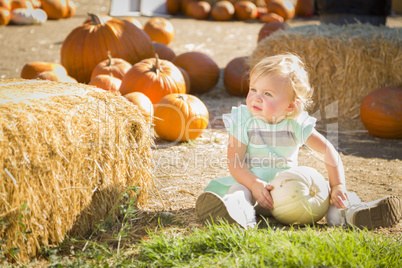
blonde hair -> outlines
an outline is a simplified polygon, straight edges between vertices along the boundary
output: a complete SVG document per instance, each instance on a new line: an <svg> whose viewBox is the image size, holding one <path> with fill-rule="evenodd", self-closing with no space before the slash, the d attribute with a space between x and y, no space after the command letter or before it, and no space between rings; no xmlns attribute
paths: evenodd
<svg viewBox="0 0 402 268"><path fill-rule="evenodd" d="M278 75L286 80L290 88L294 94L293 100L295 103L295 110L285 116L288 118L295 118L303 111L307 109L312 103L311 99L313 93L313 89L310 84L309 77L304 64L300 57L294 54L288 53L264 58L254 66L250 73L250 78L253 74L257 74L257 79L268 74L274 74Z"/></svg>

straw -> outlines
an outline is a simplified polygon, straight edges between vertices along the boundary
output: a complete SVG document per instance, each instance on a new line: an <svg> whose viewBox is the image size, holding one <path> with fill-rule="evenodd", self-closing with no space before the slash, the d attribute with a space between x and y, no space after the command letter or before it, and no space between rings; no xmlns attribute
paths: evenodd
<svg viewBox="0 0 402 268"><path fill-rule="evenodd" d="M0 244L10 257L10 249L19 248L18 260L25 261L39 253L41 246L47 247L61 244L66 234L84 236L93 230L95 225L106 216L118 200L121 193L129 186L135 185L140 188L137 202L140 207L146 204L148 191L154 186L151 174L152 164L152 148L153 142L146 119L141 115L137 107L118 94L110 93L92 86L76 83L64 83L17 79L0 80L0 218L2 222L0 226L0 241L6 237L7 241Z"/></svg>

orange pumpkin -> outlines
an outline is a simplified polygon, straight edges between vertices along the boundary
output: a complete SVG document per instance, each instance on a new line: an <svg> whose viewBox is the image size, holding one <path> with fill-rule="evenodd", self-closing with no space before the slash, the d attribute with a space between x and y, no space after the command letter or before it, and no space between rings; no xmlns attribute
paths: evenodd
<svg viewBox="0 0 402 268"><path fill-rule="evenodd" d="M9 24L9 23L11 19L11 14L9 10L3 7L0 7L0 25L5 25Z"/></svg>
<svg viewBox="0 0 402 268"><path fill-rule="evenodd" d="M9 11L11 11L11 0L0 0L0 8L3 8Z"/></svg>
<svg viewBox="0 0 402 268"><path fill-rule="evenodd" d="M57 63L49 62L29 62L24 65L22 69L20 74L21 78L26 79L33 79L38 75L43 72L47 71L51 71L56 73L60 76L66 76L67 74L67 70L61 65Z"/></svg>
<svg viewBox="0 0 402 268"><path fill-rule="evenodd" d="M280 16L278 14L269 12L269 13L262 14L259 16L259 20L262 22L268 23L269 22L284 22L284 19Z"/></svg>
<svg viewBox="0 0 402 268"><path fill-rule="evenodd" d="M104 23L105 22L113 18L114 17L110 17L112 16L101 14L103 15L94 15L98 17L100 21ZM93 14L89 14L89 15L85 20L83 23L84 24L88 24L92 25L94 22ZM124 19L122 20L126 21L128 20Z"/></svg>
<svg viewBox="0 0 402 268"><path fill-rule="evenodd" d="M28 0L32 3L33 7L34 8L41 8L41 0Z"/></svg>
<svg viewBox="0 0 402 268"><path fill-rule="evenodd" d="M170 48L167 45L155 42L153 42L154 49L156 54L158 54L159 58L162 59L170 61L172 61L176 56L175 52Z"/></svg>
<svg viewBox="0 0 402 268"><path fill-rule="evenodd" d="M153 104L149 98L144 94L140 92L132 92L125 95L124 96L126 99L138 107L140 111L146 118L148 122L152 121L152 119L154 112Z"/></svg>
<svg viewBox="0 0 402 268"><path fill-rule="evenodd" d="M107 74L117 78L122 79L127 71L133 66L130 63L123 59L117 58L112 58L112 57L109 51L108 52L108 59L102 61L96 65L92 72L91 76L91 80L96 76L102 74Z"/></svg>
<svg viewBox="0 0 402 268"><path fill-rule="evenodd" d="M258 18L262 15L268 13L268 10L266 6L257 6L257 18Z"/></svg>
<svg viewBox="0 0 402 268"><path fill-rule="evenodd" d="M286 20L294 18L295 12L295 8L292 2L291 1L275 0L271 0L267 6L269 12L275 13L282 17L286 22Z"/></svg>
<svg viewBox="0 0 402 268"><path fill-rule="evenodd" d="M13 0L10 2L11 8L11 10L14 10L19 8L28 9L33 9L33 3L28 0Z"/></svg>
<svg viewBox="0 0 402 268"><path fill-rule="evenodd" d="M65 18L69 18L73 17L76 13L77 6L76 5L73 1L69 0L68 1L67 6L67 10L68 10L66 15Z"/></svg>
<svg viewBox="0 0 402 268"><path fill-rule="evenodd" d="M309 17L313 15L314 13L315 8L314 5L314 0L297 0L295 7L295 14L296 16L305 17Z"/></svg>
<svg viewBox="0 0 402 268"><path fill-rule="evenodd" d="M73 29L65 39L61 47L61 63L68 71L69 75L77 79L78 82L85 83L90 81L92 71L97 64L107 58L107 51L109 51L113 57L123 59L134 65L143 59L154 57L154 51L152 42L147 34L141 29L126 21L115 18L101 17L96 15L90 14L91 20Z"/></svg>
<svg viewBox="0 0 402 268"><path fill-rule="evenodd" d="M211 10L211 6L208 2L204 1L200 1L198 2L192 2L188 4L187 9L187 15L196 19L201 20L206 19L209 17Z"/></svg>
<svg viewBox="0 0 402 268"><path fill-rule="evenodd" d="M186 93L190 93L191 87L190 77L189 76L186 70L181 67L177 66L178 68L181 72L184 78L186 86Z"/></svg>
<svg viewBox="0 0 402 268"><path fill-rule="evenodd" d="M46 71L37 75L34 79L49 80L49 81L62 82L77 83L77 81L73 78L67 75L56 73L58 72L52 71Z"/></svg>
<svg viewBox="0 0 402 268"><path fill-rule="evenodd" d="M166 0L166 9L167 13L168 13L172 15L177 15L175 14L179 13L180 9L181 0Z"/></svg>
<svg viewBox="0 0 402 268"><path fill-rule="evenodd" d="M202 101L193 95L185 94L170 94L161 99L161 100L155 107L154 115L155 115L154 129L156 133L160 138L171 141L182 142L195 139L200 136L201 136L207 127L209 122L209 116L208 109Z"/></svg>
<svg viewBox="0 0 402 268"><path fill-rule="evenodd" d="M92 85L93 85L99 88L103 89L107 91L114 92L118 92L122 82L121 79L111 76L113 75L104 74L100 74L91 79L91 81L87 84Z"/></svg>
<svg viewBox="0 0 402 268"><path fill-rule="evenodd" d="M166 60L160 60L156 54L156 58L151 58L143 60L140 62L135 64L126 74L123 78L120 90L121 94L125 95L132 92L142 92L150 99L152 103L156 104L165 96L172 93L186 93L186 88L185 81L183 76L179 69L172 63Z"/></svg>
<svg viewBox="0 0 402 268"><path fill-rule="evenodd" d="M130 22L136 26L141 29L143 29L143 27L140 21L133 17L126 17L122 19L125 20L129 22Z"/></svg>
<svg viewBox="0 0 402 268"><path fill-rule="evenodd" d="M185 15L189 15L187 11L187 9L190 3L198 1L199 0L180 0L180 8L183 14Z"/></svg>
<svg viewBox="0 0 402 268"><path fill-rule="evenodd" d="M265 38L269 36L274 32L280 30L285 30L287 26L286 22L274 21L273 22L269 22L264 24L261 28L258 35L258 39L257 42L259 42Z"/></svg>
<svg viewBox="0 0 402 268"><path fill-rule="evenodd" d="M41 8L47 13L48 19L55 19L55 20L67 17L68 13L69 13L68 0L41 0Z"/></svg>
<svg viewBox="0 0 402 268"><path fill-rule="evenodd" d="M164 18L160 17L154 17L149 20L148 20L144 26L144 31L148 34L152 41L153 41L167 45L173 40L174 36L174 28L170 21Z"/></svg>
<svg viewBox="0 0 402 268"><path fill-rule="evenodd" d="M402 138L402 88L390 87L385 87L374 90L365 97L363 99L361 103L360 112L361 121L370 134L383 138L400 139Z"/></svg>
<svg viewBox="0 0 402 268"><path fill-rule="evenodd" d="M257 12L257 8L256 6L253 2L249 1L239 1L234 4L235 12L235 17L239 20L249 20L257 18L258 13Z"/></svg>
<svg viewBox="0 0 402 268"><path fill-rule="evenodd" d="M247 61L248 57L237 57L230 61L227 65L224 70L223 77L225 87L229 93L239 96L247 96L249 89L249 68L246 61Z"/></svg>
<svg viewBox="0 0 402 268"><path fill-rule="evenodd" d="M220 70L218 66L215 61L205 54L200 52L190 51L192 52L186 52L177 56L173 61L175 65L183 68L188 74L190 78L191 88L191 93L203 93L208 91L212 89L218 82L220 75Z"/></svg>
<svg viewBox="0 0 402 268"><path fill-rule="evenodd" d="M212 6L211 13L211 17L218 21L227 21L232 19L234 15L235 11L234 6L230 1L224 0L222 1L217 2Z"/></svg>

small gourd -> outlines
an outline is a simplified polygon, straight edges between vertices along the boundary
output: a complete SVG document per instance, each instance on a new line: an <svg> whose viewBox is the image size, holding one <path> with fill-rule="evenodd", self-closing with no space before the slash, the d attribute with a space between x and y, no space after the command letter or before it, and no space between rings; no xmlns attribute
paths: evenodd
<svg viewBox="0 0 402 268"><path fill-rule="evenodd" d="M41 9L18 8L11 11L11 22L15 24L21 25L42 24L46 22L47 20L47 16L46 12Z"/></svg>

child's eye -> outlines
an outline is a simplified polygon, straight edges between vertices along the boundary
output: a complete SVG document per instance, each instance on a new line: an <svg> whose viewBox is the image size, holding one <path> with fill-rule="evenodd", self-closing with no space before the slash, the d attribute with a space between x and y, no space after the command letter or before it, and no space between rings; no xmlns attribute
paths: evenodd
<svg viewBox="0 0 402 268"><path fill-rule="evenodd" d="M273 96L268 92L263 93L267 96Z"/></svg>
<svg viewBox="0 0 402 268"><path fill-rule="evenodd" d="M255 92L256 92L256 89L254 88L250 88L250 91Z"/></svg>

